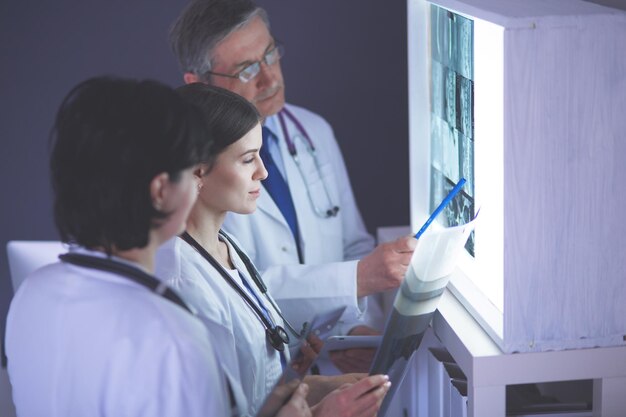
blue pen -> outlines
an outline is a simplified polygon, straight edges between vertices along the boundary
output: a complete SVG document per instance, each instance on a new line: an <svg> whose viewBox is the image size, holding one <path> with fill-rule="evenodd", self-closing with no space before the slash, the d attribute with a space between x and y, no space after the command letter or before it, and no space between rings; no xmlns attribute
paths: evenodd
<svg viewBox="0 0 626 417"><path fill-rule="evenodd" d="M421 228L415 235L416 240L420 238L420 237L426 230L432 222L440 213L450 202L458 193L462 188L466 181L465 178L461 178L459 181L430 216Z"/></svg>

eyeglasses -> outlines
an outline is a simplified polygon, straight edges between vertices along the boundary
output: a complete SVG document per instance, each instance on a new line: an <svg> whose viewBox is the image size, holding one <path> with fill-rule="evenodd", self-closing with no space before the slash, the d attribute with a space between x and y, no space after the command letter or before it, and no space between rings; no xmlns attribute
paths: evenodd
<svg viewBox="0 0 626 417"><path fill-rule="evenodd" d="M246 83L255 78L259 73L261 69L261 63L263 62L268 66L275 64L284 54L284 48L282 44L277 43L273 48L266 52L261 61L254 62L248 65L240 71L234 74L227 74L208 71L204 75L213 75L231 78L238 78L242 83Z"/></svg>

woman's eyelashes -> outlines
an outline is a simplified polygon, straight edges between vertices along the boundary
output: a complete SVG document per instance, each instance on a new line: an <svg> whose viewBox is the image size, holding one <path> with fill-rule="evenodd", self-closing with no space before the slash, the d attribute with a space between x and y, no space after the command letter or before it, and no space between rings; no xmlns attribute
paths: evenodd
<svg viewBox="0 0 626 417"><path fill-rule="evenodd" d="M253 152L255 153L251 153L248 157L243 160L243 163L248 164L249 164L255 161L258 156L258 152Z"/></svg>

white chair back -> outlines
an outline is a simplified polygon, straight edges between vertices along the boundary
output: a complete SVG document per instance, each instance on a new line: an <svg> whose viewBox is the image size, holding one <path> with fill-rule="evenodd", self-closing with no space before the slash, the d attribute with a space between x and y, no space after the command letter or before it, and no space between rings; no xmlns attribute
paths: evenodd
<svg viewBox="0 0 626 417"><path fill-rule="evenodd" d="M67 252L67 246L59 241L8 241L7 246L8 261L14 293L26 276L43 266L58 261L58 255Z"/></svg>

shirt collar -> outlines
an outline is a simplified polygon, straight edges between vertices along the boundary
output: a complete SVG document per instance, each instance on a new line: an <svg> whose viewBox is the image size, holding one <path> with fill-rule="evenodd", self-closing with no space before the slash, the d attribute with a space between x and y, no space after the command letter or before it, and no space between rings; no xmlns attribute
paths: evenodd
<svg viewBox="0 0 626 417"><path fill-rule="evenodd" d="M269 136L271 140L275 143L277 143L278 139L278 134L277 136L278 128L277 115L273 115L265 119L264 127L265 127L273 134Z"/></svg>

